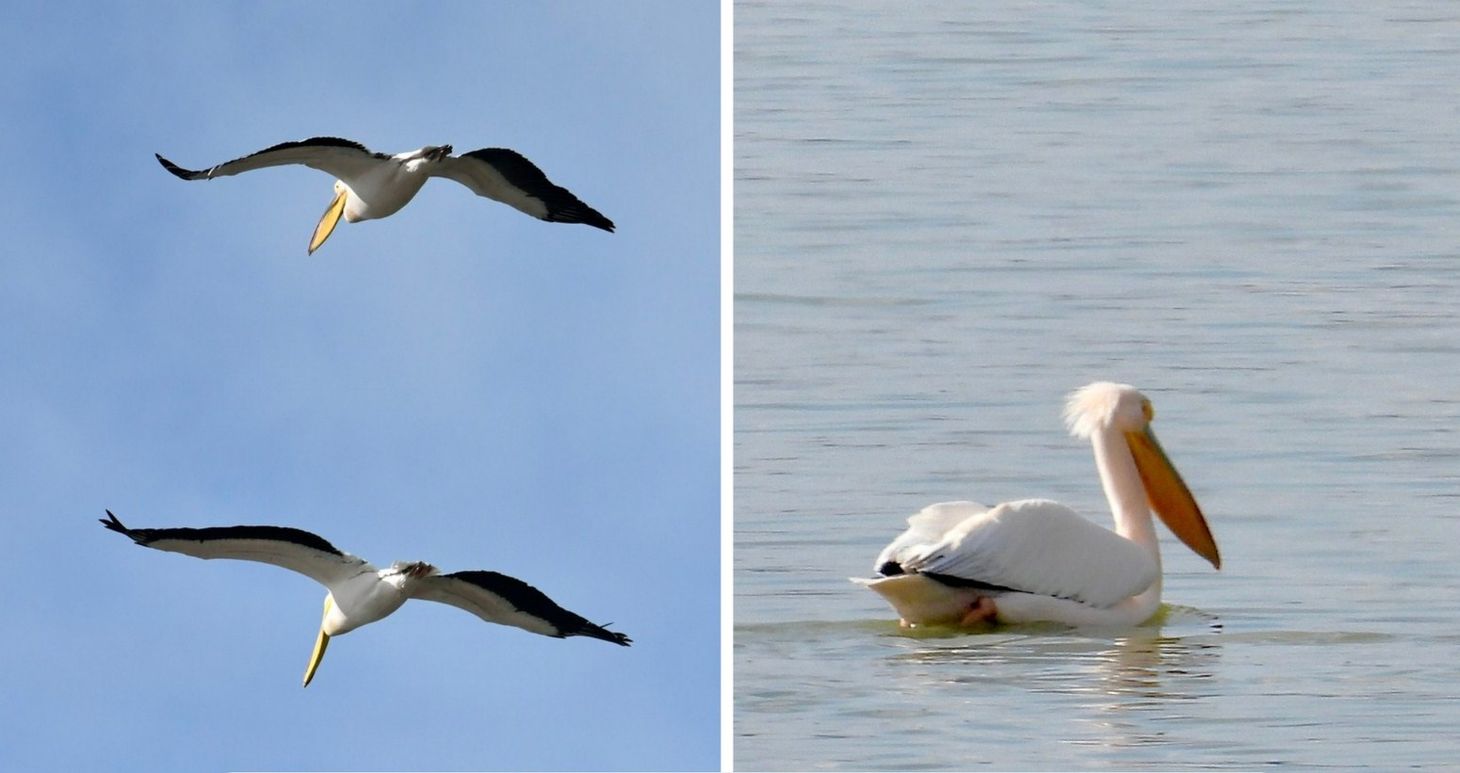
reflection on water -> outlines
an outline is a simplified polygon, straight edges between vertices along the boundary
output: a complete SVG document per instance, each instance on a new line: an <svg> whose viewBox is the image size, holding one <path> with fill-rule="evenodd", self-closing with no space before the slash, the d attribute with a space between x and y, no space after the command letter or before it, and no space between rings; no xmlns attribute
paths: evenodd
<svg viewBox="0 0 1460 773"><path fill-rule="evenodd" d="M781 737L788 722L802 728L804 742L779 748L784 768L948 769L977 768L1057 767L1111 766L1129 768L1232 764L1247 768L1260 759L1321 761L1326 753L1288 747L1283 735L1358 747L1383 735L1371 714L1361 713L1367 728L1354 738L1340 728L1352 705L1313 707L1314 699L1348 700L1353 691L1333 685L1292 689L1293 677L1275 664L1303 662L1303 650L1340 671L1344 658L1400 641L1387 633L1274 631L1227 634L1215 619L1194 609L1169 606L1156 623L1105 636L1053 626L1001 626L978 634L944 628L909 632L886 620L737 625L735 634L737 673L751 673L756 682L736 685L736 736L756 757L757 739ZM1444 690L1431 688L1412 719L1432 728L1454 714ZM1370 675L1390 685L1365 694L1381 701L1386 694L1412 702L1418 695L1387 676ZM835 758L817 757L805 740L839 741ZM1423 739L1437 751L1445 745L1438 738ZM1261 654L1265 648L1281 654L1275 660ZM1238 697L1234 712L1220 707ZM1235 649L1240 663L1228 663Z"/></svg>
<svg viewBox="0 0 1460 773"><path fill-rule="evenodd" d="M1148 721L1180 717L1183 703L1210 698L1222 653L1222 636L1198 615L1182 611L1184 635L1168 635L1160 623L1105 637L1085 635L1055 626L1002 627L978 634L933 629L911 634L886 621L809 625L780 624L736 627L737 647L737 661L756 666L770 658L812 679L827 698L825 705L808 704L805 688L787 672L784 681L767 681L737 693L737 723L741 738L753 739L764 721L773 727L778 717L825 709L828 717L814 736L866 743L853 729L862 721L879 720L895 728L898 753L885 759L886 768L947 767L947 747L979 738L969 731L1028 725L1032 719L1017 708L1031 703L1019 695L1031 695L1036 705L1060 704L1061 716L1044 719L1070 748L1108 749L1169 744L1168 734L1150 732ZM855 656L870 641L878 648L871 680L844 673L836 663ZM997 756L985 751L955 758L961 763L990 762L1002 767ZM790 767L816 767L806 758L783 761ZM989 705L1009 707L1003 714L984 712ZM921 739L931 746L926 750L911 750ZM801 659L818 652L816 665Z"/></svg>
<svg viewBox="0 0 1460 773"><path fill-rule="evenodd" d="M1171 699L1201 697L1196 680L1210 677L1221 643L1217 636L1202 640L1161 636L1159 630L1142 629L1133 633L1106 639L1030 634L991 634L964 638L954 646L926 646L894 656L892 660L905 664L933 667L909 672L913 679L933 679L954 684L988 685L1003 680L1024 690L1087 696L1092 699L1107 697L1136 697ZM1082 676L1075 681L1068 678L1073 674Z"/></svg>
<svg viewBox="0 0 1460 773"><path fill-rule="evenodd" d="M887 4L749 1L736 3L735 596L735 762L744 769L1168 768L1290 766L1436 767L1454 763L1453 727L1460 723L1460 516L1460 174L1454 84L1460 81L1460 8L1426 0L1401 4ZM1157 626L1116 634L1021 629L904 634L877 596L850 585L912 514L931 502L1053 497L1106 526L1110 521L1087 448L1063 435L1058 409L1066 391L1098 378L1134 383L1160 406L1159 436L1201 503L1224 554L1217 573L1170 540L1164 553L1166 616Z"/></svg>

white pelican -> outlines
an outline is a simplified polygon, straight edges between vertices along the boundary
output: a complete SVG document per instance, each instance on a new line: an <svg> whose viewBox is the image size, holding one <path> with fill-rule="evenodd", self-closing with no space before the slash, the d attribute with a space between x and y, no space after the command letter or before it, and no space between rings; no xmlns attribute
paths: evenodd
<svg viewBox="0 0 1460 773"><path fill-rule="evenodd" d="M440 576L432 565L422 562L397 562L381 571L362 559L341 551L322 538L305 530L275 526L249 526L135 529L126 527L108 510L106 519L99 519L107 528L125 535L141 546L208 559L221 558L254 561L275 565L306 575L327 587L322 624L302 682L307 688L332 638L386 617L412 598L439 602L462 608L489 622L518 627L534 633L555 637L586 636L629 647L632 639L621 633L613 632L563 608L533 586L512 577L489 571L465 571Z"/></svg>
<svg viewBox="0 0 1460 773"><path fill-rule="evenodd" d="M1079 626L1131 626L1147 621L1159 608L1162 583L1158 541L1150 513L1153 508L1174 534L1216 568L1220 568L1219 552L1200 509L1149 427L1155 413L1148 398L1129 385L1097 381L1068 395L1064 418L1072 435L1092 440L1096 466L1116 523L1114 533L1087 521L1067 507L1049 500L1033 499L1003 503L991 509L969 501L933 504L908 519L909 528L878 555L875 567L880 579L853 579L884 596L901 616L903 625L1050 622Z"/></svg>
<svg viewBox="0 0 1460 773"><path fill-rule="evenodd" d="M566 189L552 183L538 167L514 150L495 148L480 149L453 157L451 145L431 146L393 156L373 152L357 142L333 137L317 137L295 142L287 142L202 170L186 170L158 154L154 154L165 169L183 180L211 179L274 166L299 164L333 174L335 196L314 231L307 251L311 254L329 237L342 214L349 223L392 216L409 202L431 176L451 178L479 195L507 204L527 214L548 222L581 223L612 232L615 224Z"/></svg>

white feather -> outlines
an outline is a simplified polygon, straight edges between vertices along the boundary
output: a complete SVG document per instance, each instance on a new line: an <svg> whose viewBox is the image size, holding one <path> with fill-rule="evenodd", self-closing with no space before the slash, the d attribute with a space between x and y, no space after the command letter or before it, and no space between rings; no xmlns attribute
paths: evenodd
<svg viewBox="0 0 1460 773"><path fill-rule="evenodd" d="M909 527L880 553L874 565L874 573L889 561L902 565L913 556L919 555L932 546L939 544L950 531L962 522L987 512L987 506L971 501L954 501L930 505L907 519Z"/></svg>
<svg viewBox="0 0 1460 773"><path fill-rule="evenodd" d="M1049 500L1035 499L1009 502L963 520L944 533L941 539L902 562L903 571L945 574L1034 594L1065 598L1096 606L1108 606L1147 589L1158 578L1159 570L1153 558L1137 544L1086 520L1069 508Z"/></svg>

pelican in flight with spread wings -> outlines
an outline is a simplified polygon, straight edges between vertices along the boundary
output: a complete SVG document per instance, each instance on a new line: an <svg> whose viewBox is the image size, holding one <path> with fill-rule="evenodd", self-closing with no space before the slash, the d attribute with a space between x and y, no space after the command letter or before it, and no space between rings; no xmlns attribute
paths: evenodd
<svg viewBox="0 0 1460 773"><path fill-rule="evenodd" d="M107 529L123 534L141 546L208 559L222 558L261 562L289 569L311 578L327 587L321 627L302 682L308 687L331 639L390 615L410 599L422 599L457 606L489 622L518 627L534 633L558 638L585 636L628 647L632 640L625 634L611 631L557 605L539 590L518 579L491 571L466 571L443 575L425 562L397 562L381 571L362 559L341 551L322 538L305 530L276 526L240 526L197 528L127 528L108 510L106 519L100 519Z"/></svg>
<svg viewBox="0 0 1460 773"><path fill-rule="evenodd" d="M1116 524L1113 532L1087 521L1068 507L1042 498L1007 502L990 509L969 501L933 504L908 519L909 528L882 551L874 566L879 579L853 579L883 596L901 616L903 625L1050 622L1079 626L1132 626L1150 619L1160 607L1162 571L1152 509L1181 541L1216 568L1221 568L1217 546L1194 498L1161 447L1150 426L1155 414L1149 399L1129 385L1097 381L1070 394L1064 418L1072 435L1092 441L1097 469Z"/></svg>
<svg viewBox="0 0 1460 773"><path fill-rule="evenodd" d="M275 166L298 164L333 174L335 196L314 231L307 250L311 254L322 245L335 228L341 216L349 222L383 218L396 213L412 199L430 177L447 177L465 186L477 194L501 202L538 219L551 222L581 223L612 232L615 224L566 189L552 183L540 169L522 155L510 149L486 148L453 157L451 145L431 146L393 156L374 152L354 141L331 137L318 137L296 142L287 142L202 170L184 169L156 153L157 159L167 171L184 180L212 179Z"/></svg>

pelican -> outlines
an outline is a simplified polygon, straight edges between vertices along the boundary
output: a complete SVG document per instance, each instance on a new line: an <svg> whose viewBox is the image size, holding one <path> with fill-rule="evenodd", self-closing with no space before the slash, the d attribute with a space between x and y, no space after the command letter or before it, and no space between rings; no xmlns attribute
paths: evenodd
<svg viewBox="0 0 1460 773"><path fill-rule="evenodd" d="M158 154L154 155L165 169L183 180L211 179L276 166L299 164L334 175L334 197L312 234L307 253L312 254L330 236L342 215L350 223L390 216L406 205L430 177L447 177L465 186L478 195L493 199L546 222L581 223L612 232L615 224L566 189L553 184L537 166L512 149L485 148L452 157L452 145L430 146L392 156L373 152L355 141L331 137L317 137L295 142L285 142L204 170L185 169Z"/></svg>
<svg viewBox="0 0 1460 773"><path fill-rule="evenodd" d="M101 522L107 529L123 534L141 546L208 559L222 558L261 562L289 569L312 578L327 588L321 625L302 683L308 687L332 637L341 635L390 615L410 599L422 599L457 606L489 622L518 627L534 633L558 638L585 636L628 647L632 640L622 633L613 632L557 605L539 590L516 578L490 571L466 571L443 575L426 562L397 562L381 571L362 559L341 551L319 536L296 528L273 526L243 526L192 528L128 528L110 510Z"/></svg>
<svg viewBox="0 0 1460 773"><path fill-rule="evenodd" d="M1183 543L1219 570L1220 554L1199 507L1150 428L1155 413L1150 400L1130 385L1097 381L1068 395L1064 416L1069 432L1093 444L1097 470L1114 518L1115 532L1091 523L1060 503L1042 499L1015 500L990 508L968 501L933 504L907 519L910 527L883 550L875 562L876 579L852 578L884 597L899 614L903 625L1053 622L1076 626L1133 626L1148 620L1159 609L1162 585L1161 562L1152 509Z"/></svg>

